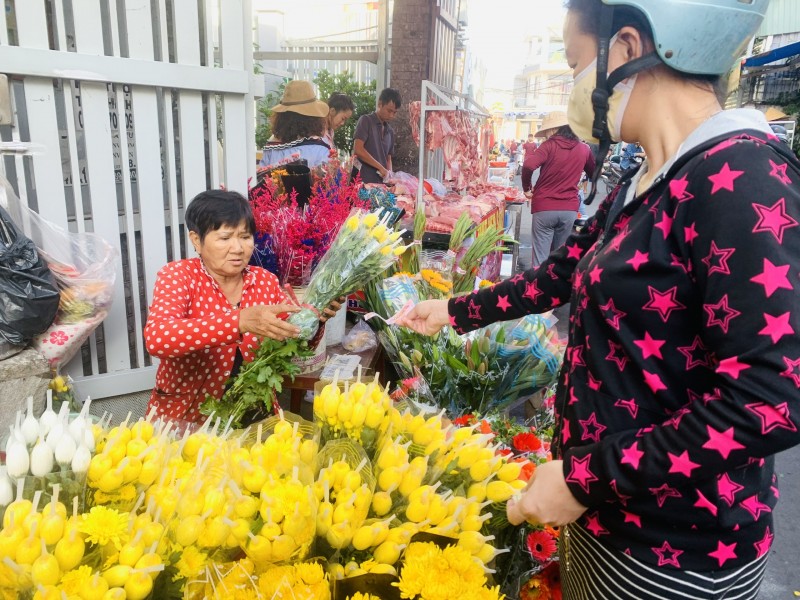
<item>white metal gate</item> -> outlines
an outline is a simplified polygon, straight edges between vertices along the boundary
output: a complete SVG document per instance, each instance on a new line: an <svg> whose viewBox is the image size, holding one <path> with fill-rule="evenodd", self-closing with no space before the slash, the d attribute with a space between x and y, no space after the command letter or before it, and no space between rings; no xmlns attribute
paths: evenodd
<svg viewBox="0 0 800 600"><path fill-rule="evenodd" d="M255 174L254 99L258 82L252 74L253 41L251 0L0 0L6 6L0 12L0 71L11 77L15 116L13 127L0 127L2 139L38 143L45 147L43 154L6 158L1 166L22 199L45 218L73 231L94 231L120 249L114 303L108 318L66 370L77 381L79 394L100 398L143 390L154 385L155 366L143 347L142 332L157 271L168 261L186 256L188 245L183 223L184 205L198 192L223 185L246 194L248 178Z"/></svg>

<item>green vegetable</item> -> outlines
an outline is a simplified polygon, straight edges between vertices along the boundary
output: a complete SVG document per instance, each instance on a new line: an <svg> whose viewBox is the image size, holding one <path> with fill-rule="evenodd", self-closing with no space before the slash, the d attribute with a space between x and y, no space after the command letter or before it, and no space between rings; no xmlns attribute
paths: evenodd
<svg viewBox="0 0 800 600"><path fill-rule="evenodd" d="M309 349L308 342L295 339L289 339L282 342L265 338L257 350L253 362L243 364L237 377L227 382L230 386L219 401L208 395L200 407L200 413L207 416L213 414L225 423L232 418L232 426L236 428L242 426L242 418L249 410L264 406L268 411L272 410L276 394L282 392L284 379L288 377L293 381L301 368L291 360L296 357L305 358L313 355L313 350Z"/></svg>

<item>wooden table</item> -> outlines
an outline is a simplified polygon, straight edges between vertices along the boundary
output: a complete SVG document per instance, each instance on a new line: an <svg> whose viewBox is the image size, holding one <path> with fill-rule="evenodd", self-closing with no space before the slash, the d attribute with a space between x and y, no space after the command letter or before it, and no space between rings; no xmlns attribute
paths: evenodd
<svg viewBox="0 0 800 600"><path fill-rule="evenodd" d="M284 383L284 389L290 390L290 411L296 414L300 414L303 399L307 391L313 391L321 373L322 369L313 372L297 376L293 382ZM336 354L343 355L356 355L361 357L361 366L365 369L370 369L381 374L381 380L384 381L384 361L385 355L382 347L379 343L375 348L359 353L349 352L339 344L327 348L328 357Z"/></svg>

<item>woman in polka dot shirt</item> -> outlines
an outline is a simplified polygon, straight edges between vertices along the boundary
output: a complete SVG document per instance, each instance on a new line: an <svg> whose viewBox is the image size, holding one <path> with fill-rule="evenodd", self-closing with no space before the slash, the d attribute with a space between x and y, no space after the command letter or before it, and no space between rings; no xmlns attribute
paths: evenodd
<svg viewBox="0 0 800 600"><path fill-rule="evenodd" d="M255 221L248 201L236 192L214 190L201 193L192 200L184 216L190 239L199 257L171 262L161 269L158 274L144 335L148 353L161 360L148 409L155 408L158 415L190 421L200 421L199 404L209 395L218 398L223 394L228 377L237 373L242 362L250 362L263 336L282 341L298 335L299 329L283 320L286 314L299 311L298 307L287 304L276 277L265 269L248 265L254 249ZM332 309L337 310L339 305L333 302Z"/></svg>

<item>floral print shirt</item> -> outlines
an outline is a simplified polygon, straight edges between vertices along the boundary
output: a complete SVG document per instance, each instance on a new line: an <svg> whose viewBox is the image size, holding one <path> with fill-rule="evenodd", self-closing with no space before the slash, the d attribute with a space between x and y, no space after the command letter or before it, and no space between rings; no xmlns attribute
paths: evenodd
<svg viewBox="0 0 800 600"><path fill-rule="evenodd" d="M541 266L486 290L450 301L451 322L461 333L493 322L542 312L570 301L569 340L556 403L560 425L560 449L566 482L576 499L588 508L580 523L600 541L655 566L700 571L731 569L767 554L774 536L771 514L779 494L771 456L800 442L800 305L800 163L775 137L757 131L740 131L716 139L694 152L627 205L625 184L613 192L584 231L574 235Z"/></svg>
<svg viewBox="0 0 800 600"><path fill-rule="evenodd" d="M156 377L156 386L152 393L148 409L155 408L157 415L194 422L203 419L198 409L207 394L219 399L233 367L237 349L241 351L244 362L252 361L254 351L261 341L250 333L242 334L238 329L240 309L261 304L276 304L286 301L277 279L273 274L259 267L250 266L245 269L242 296L238 307L231 306L218 284L207 271L199 258L170 262L158 274L144 335L148 353L161 360Z"/></svg>

